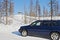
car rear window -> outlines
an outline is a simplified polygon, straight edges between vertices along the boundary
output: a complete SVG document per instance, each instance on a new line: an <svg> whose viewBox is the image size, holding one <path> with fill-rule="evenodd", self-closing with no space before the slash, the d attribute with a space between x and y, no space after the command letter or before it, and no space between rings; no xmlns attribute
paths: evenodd
<svg viewBox="0 0 60 40"><path fill-rule="evenodd" d="M60 22L52 22L52 26L60 26Z"/></svg>

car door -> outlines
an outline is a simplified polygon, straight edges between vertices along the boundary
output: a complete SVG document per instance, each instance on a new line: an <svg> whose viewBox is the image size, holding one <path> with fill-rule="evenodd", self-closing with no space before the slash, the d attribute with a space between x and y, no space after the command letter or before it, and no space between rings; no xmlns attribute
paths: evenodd
<svg viewBox="0 0 60 40"><path fill-rule="evenodd" d="M34 35L38 35L39 32L38 31L40 27L40 23L42 23L38 21L38 23L37 21L34 27L33 26L34 34Z"/></svg>
<svg viewBox="0 0 60 40"><path fill-rule="evenodd" d="M51 23L49 22L45 22L41 23L41 24L40 28L39 26L37 31L38 35L46 36L47 35L48 36L51 30Z"/></svg>
<svg viewBox="0 0 60 40"><path fill-rule="evenodd" d="M31 27L31 31L29 31L33 34L31 35L38 35L39 31L38 33L39 26L40 28L40 23L42 22L38 21L34 23L36 24L32 26Z"/></svg>
<svg viewBox="0 0 60 40"><path fill-rule="evenodd" d="M29 28L28 26L28 34L31 35L36 35L37 31L36 32L37 28L37 25L36 27L37 22L33 22L30 26Z"/></svg>

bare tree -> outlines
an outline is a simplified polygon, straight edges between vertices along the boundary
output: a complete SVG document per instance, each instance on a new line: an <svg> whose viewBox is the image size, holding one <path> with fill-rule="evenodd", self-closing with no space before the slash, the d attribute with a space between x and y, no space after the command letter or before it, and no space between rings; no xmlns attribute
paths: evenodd
<svg viewBox="0 0 60 40"><path fill-rule="evenodd" d="M9 15L13 15L13 2L12 4L11 0L0 0L1 1L0 4L0 20L2 16L3 17L3 21L7 21L4 23L8 24L8 17ZM6 18L6 19L5 20L5 18Z"/></svg>
<svg viewBox="0 0 60 40"><path fill-rule="evenodd" d="M31 15L32 17L33 9L33 0L30 0L30 21L29 22L33 21L32 20Z"/></svg>
<svg viewBox="0 0 60 40"><path fill-rule="evenodd" d="M9 10L10 14L8 14L12 17L13 17L14 7L14 2L13 4L12 0L10 0L10 6Z"/></svg>
<svg viewBox="0 0 60 40"><path fill-rule="evenodd" d="M54 7L55 16L57 16L59 12L59 4L57 0L56 1L56 3Z"/></svg>
<svg viewBox="0 0 60 40"><path fill-rule="evenodd" d="M0 1L0 24L1 22L1 9L2 5Z"/></svg>
<svg viewBox="0 0 60 40"><path fill-rule="evenodd" d="M33 11L33 0L31 0L30 3L30 17Z"/></svg>
<svg viewBox="0 0 60 40"><path fill-rule="evenodd" d="M43 7L43 18L45 15L45 7Z"/></svg>
<svg viewBox="0 0 60 40"><path fill-rule="evenodd" d="M38 16L40 20L41 12L40 5L38 3Z"/></svg>
<svg viewBox="0 0 60 40"><path fill-rule="evenodd" d="M8 0L4 0L5 4L5 8L6 18L6 24L8 24Z"/></svg>
<svg viewBox="0 0 60 40"><path fill-rule="evenodd" d="M25 0L24 1L24 23L26 24L27 23L26 18L27 12L26 11L26 7Z"/></svg>
<svg viewBox="0 0 60 40"><path fill-rule="evenodd" d="M60 4L59 7L59 12L58 16L60 16Z"/></svg>
<svg viewBox="0 0 60 40"><path fill-rule="evenodd" d="M48 16L48 10L46 8L46 16Z"/></svg>
<svg viewBox="0 0 60 40"><path fill-rule="evenodd" d="M56 3L56 0L50 0L49 5L50 3L50 7L51 11L50 9L51 13L51 19L52 21L52 17L54 14L54 7Z"/></svg>
<svg viewBox="0 0 60 40"><path fill-rule="evenodd" d="M44 6L43 11L43 16L47 17L48 15L48 11Z"/></svg>
<svg viewBox="0 0 60 40"><path fill-rule="evenodd" d="M1 16L2 17L3 16L4 8L4 2L3 4L2 0L0 2L0 22L2 22Z"/></svg>
<svg viewBox="0 0 60 40"><path fill-rule="evenodd" d="M13 7L14 7L12 2L10 1L12 0L4 0L3 3L4 3L3 7L4 5L3 9L4 7L3 11L4 9L4 14L6 17L6 26L8 24L9 20L8 19L9 15L13 15Z"/></svg>
<svg viewBox="0 0 60 40"><path fill-rule="evenodd" d="M41 12L40 7L39 0L36 0L36 17L39 17L40 20L40 14Z"/></svg>

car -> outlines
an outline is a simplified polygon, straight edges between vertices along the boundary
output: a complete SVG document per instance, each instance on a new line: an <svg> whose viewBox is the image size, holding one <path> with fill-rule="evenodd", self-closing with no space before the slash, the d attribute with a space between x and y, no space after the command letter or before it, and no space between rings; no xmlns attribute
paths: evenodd
<svg viewBox="0 0 60 40"><path fill-rule="evenodd" d="M19 30L18 30L21 34L22 36L26 37L28 35L40 35L38 36L43 35L47 36L52 40L59 40L60 32L60 20L38 20L33 22L29 25L25 26L21 26Z"/></svg>

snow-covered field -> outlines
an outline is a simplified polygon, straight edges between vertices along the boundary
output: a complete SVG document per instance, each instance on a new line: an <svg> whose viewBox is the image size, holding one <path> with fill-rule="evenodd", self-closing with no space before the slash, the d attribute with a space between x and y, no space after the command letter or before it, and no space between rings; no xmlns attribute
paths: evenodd
<svg viewBox="0 0 60 40"><path fill-rule="evenodd" d="M10 19L13 19L13 23L10 25L6 25L2 23L0 25L0 40L49 40L49 39L37 37L28 36L26 37L22 37L18 31L18 30L20 27L21 26L25 23L22 22L24 22L24 18L22 16L24 15L16 15L12 18ZM54 20L56 18L55 16Z"/></svg>

